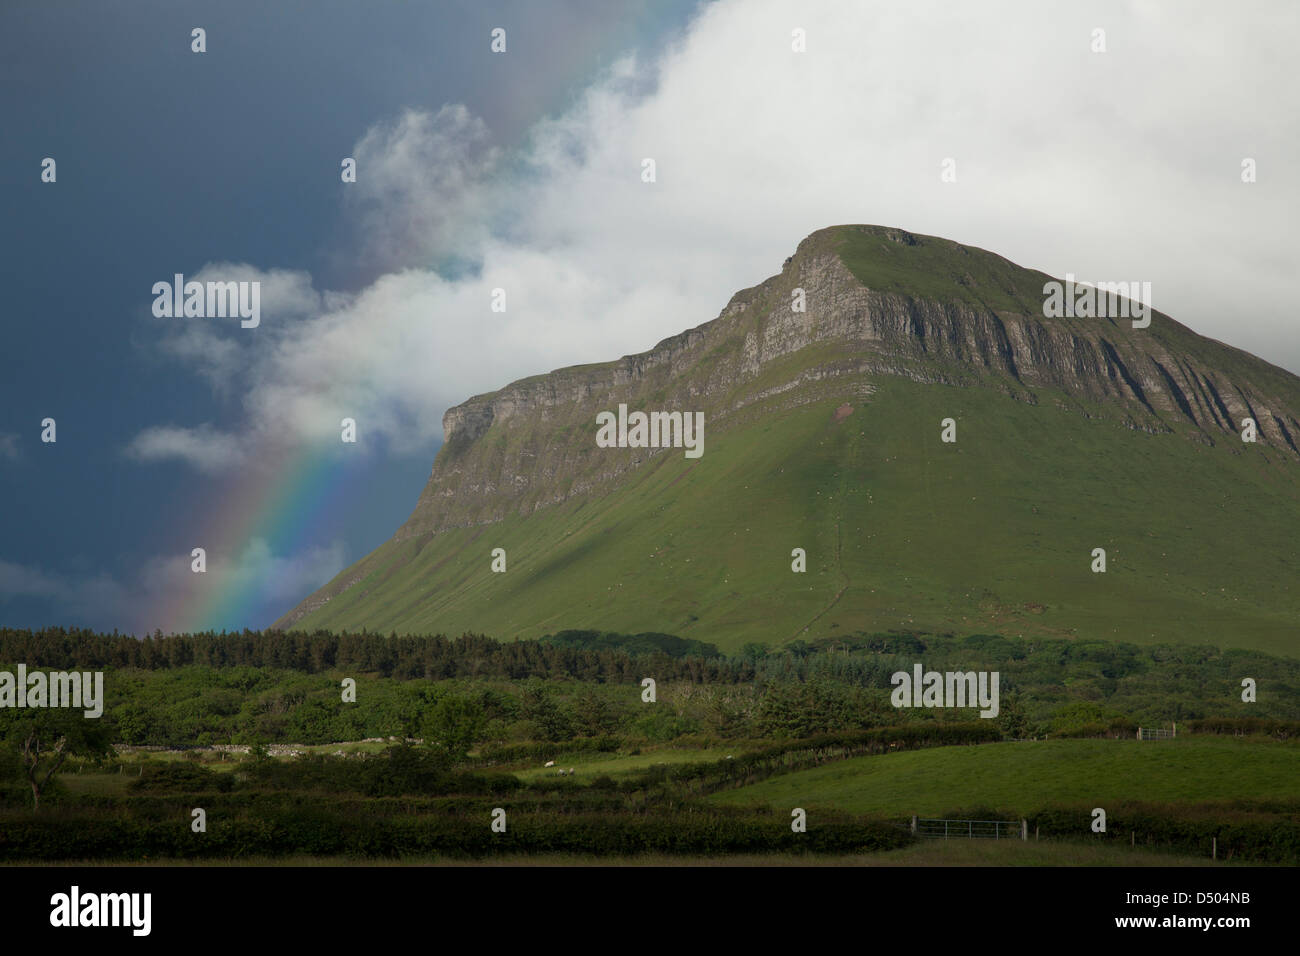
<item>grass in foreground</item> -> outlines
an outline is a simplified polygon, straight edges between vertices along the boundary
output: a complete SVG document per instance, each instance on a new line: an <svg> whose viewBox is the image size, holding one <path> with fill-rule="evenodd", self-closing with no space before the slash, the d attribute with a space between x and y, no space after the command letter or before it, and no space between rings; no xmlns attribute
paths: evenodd
<svg viewBox="0 0 1300 956"><path fill-rule="evenodd" d="M1058 740L938 748L851 759L769 779L749 786L716 794L709 799L734 805L801 806L813 813L819 808L899 817L940 816L960 807L989 806L1028 814L1049 805L1085 802L1098 806L1124 801L1193 803L1238 798L1294 797L1300 790L1300 741L1279 742L1263 738L1204 737L1155 742L1128 740Z"/></svg>
<svg viewBox="0 0 1300 956"><path fill-rule="evenodd" d="M1245 865L1142 849L1056 841L1027 841L952 840L923 842L899 851L854 855L799 855L765 854L700 857L647 854L628 857L602 857L570 854L501 856L480 860L423 857L394 860L302 856L216 860L165 860L125 863L104 863L97 861L77 861L50 865L84 866L352 867L393 866L557 867L642 867L805 866L860 867L1069 866L1131 867L1158 866L1215 867Z"/></svg>

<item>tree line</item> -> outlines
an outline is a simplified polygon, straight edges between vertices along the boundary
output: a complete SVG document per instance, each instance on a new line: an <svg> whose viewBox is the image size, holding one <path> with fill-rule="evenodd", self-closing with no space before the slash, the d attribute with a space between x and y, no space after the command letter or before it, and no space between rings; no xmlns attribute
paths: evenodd
<svg viewBox="0 0 1300 956"><path fill-rule="evenodd" d="M343 632L257 631L135 636L58 627L35 630L0 628L0 662L23 662L29 667L88 670L131 668L154 671L197 666L216 669L251 667L314 673L353 670L401 680L435 680L484 677L517 680L532 677L608 682L636 682L651 672L658 678L703 683L737 683L755 679L753 660L721 656L713 645L660 634L627 635L592 631L564 631L537 640L502 642L480 634L411 636Z"/></svg>

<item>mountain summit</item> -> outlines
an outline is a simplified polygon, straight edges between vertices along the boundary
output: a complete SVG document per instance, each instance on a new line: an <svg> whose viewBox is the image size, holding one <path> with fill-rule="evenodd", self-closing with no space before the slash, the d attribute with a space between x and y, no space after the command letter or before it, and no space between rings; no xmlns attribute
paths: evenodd
<svg viewBox="0 0 1300 956"><path fill-rule="evenodd" d="M1046 276L977 248L894 228L854 225L822 229L803 240L778 274L733 296L718 318L614 362L560 369L469 399L444 414L445 441L415 509L393 538L287 613L275 626L532 637L571 627L675 633L728 647L887 629L1067 635L1085 639L1213 643L1293 652L1300 510L1300 378L1153 312L1145 324L1124 318L1044 314ZM636 439L637 411L655 428L700 414L707 440L699 457ZM623 448L597 442L602 412L618 416ZM1254 422L1255 442L1242 441L1246 418Z"/></svg>

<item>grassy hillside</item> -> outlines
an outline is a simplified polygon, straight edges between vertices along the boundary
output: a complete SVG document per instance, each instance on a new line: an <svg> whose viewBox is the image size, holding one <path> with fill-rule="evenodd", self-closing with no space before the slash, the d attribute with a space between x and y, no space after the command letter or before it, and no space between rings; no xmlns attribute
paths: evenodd
<svg viewBox="0 0 1300 956"><path fill-rule="evenodd" d="M776 777L749 786L716 794L709 799L723 804L833 809L862 814L940 816L964 807L983 806L1027 814L1047 805L1087 803L1105 808L1126 801L1194 803L1245 798L1294 798L1300 785L1300 741L1279 742L1257 738L1196 738L1140 743L1135 740L1057 740L939 748L852 759Z"/></svg>
<svg viewBox="0 0 1300 956"><path fill-rule="evenodd" d="M1150 435L1090 417L1095 410L1040 389L1038 405L1020 403L989 389L951 388L880 376L866 399L846 382L844 395L788 411L760 405L747 409L746 421L707 438L705 457L693 461L674 451L655 456L606 497L588 496L498 523L386 544L347 574L362 580L298 623L298 627L359 628L404 633L473 630L508 639L579 627L668 632L734 649L751 640L777 644L858 629L909 628L1122 640L1200 642L1294 655L1300 602L1293 571L1300 565L1300 489L1295 463L1262 446L1194 442L1180 434ZM957 420L957 444L940 443L940 419ZM491 549L507 549L507 573L490 572ZM791 549L807 550L808 573L791 573ZM1108 572L1091 573L1091 550L1106 548ZM846 401L854 410L840 419L834 412Z"/></svg>

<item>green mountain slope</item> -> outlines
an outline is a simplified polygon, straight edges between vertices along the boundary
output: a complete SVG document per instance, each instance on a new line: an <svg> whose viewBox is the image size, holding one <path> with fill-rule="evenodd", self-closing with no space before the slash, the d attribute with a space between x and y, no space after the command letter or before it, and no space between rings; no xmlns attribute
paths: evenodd
<svg viewBox="0 0 1300 956"><path fill-rule="evenodd" d="M880 227L836 227L809 236L779 275L735 297L718 319L623 360L530 378L452 409L430 481L408 523L388 542L281 619L279 626L374 629L399 633L474 630L509 639L580 627L675 633L731 648L868 629L908 628L1211 643L1295 654L1300 602L1293 580L1300 553L1299 379L1250 355L1201 337L1158 312L1147 330L1123 320L1042 317L1043 276L978 249ZM689 460L680 449L597 448L595 415L622 402L633 408L705 412L705 454ZM1243 444L1237 431L1247 415L1259 421L1259 443ZM957 421L957 443L939 440L944 418ZM791 572L793 548L807 551L807 573ZM507 572L490 570L493 548L506 549ZM1091 571L1093 548L1106 549L1107 572ZM807 312L789 308L794 288L805 289Z"/></svg>

